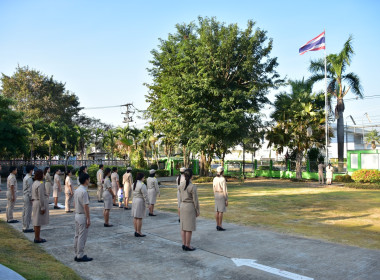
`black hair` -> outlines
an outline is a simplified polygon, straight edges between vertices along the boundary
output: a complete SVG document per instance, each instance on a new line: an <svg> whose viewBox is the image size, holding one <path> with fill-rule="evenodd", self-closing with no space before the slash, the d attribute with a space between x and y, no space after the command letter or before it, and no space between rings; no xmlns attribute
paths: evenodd
<svg viewBox="0 0 380 280"><path fill-rule="evenodd" d="M9 169L9 171L10 173L14 171L15 170L17 170L17 167L15 166L11 166Z"/></svg>
<svg viewBox="0 0 380 280"><path fill-rule="evenodd" d="M86 173L82 173L79 177L79 182L82 184L84 184L89 178L90 180L90 176Z"/></svg>
<svg viewBox="0 0 380 280"><path fill-rule="evenodd" d="M130 170L126 170L127 173L130 173L132 171Z"/></svg>
<svg viewBox="0 0 380 280"><path fill-rule="evenodd" d="M106 168L104 172L104 177L106 177L111 171L111 169L110 168Z"/></svg>
<svg viewBox="0 0 380 280"><path fill-rule="evenodd" d="M186 190L190 182L190 180L192 177L193 173L191 169L186 169L186 171L184 173L185 178L186 182L186 185L184 190Z"/></svg>
<svg viewBox="0 0 380 280"><path fill-rule="evenodd" d="M50 167L45 167L44 170L43 174L46 175L48 170L49 170Z"/></svg>
<svg viewBox="0 0 380 280"><path fill-rule="evenodd" d="M99 165L99 169L103 168L103 166L105 165L101 164Z"/></svg>
<svg viewBox="0 0 380 280"><path fill-rule="evenodd" d="M154 177L155 175L155 173L151 174L149 174L149 177Z"/></svg>
<svg viewBox="0 0 380 280"><path fill-rule="evenodd" d="M112 172L113 172L117 171L117 167L112 167Z"/></svg>
<svg viewBox="0 0 380 280"><path fill-rule="evenodd" d="M43 178L43 171L41 169L37 169L35 172L34 179L36 181L42 180Z"/></svg>
<svg viewBox="0 0 380 280"><path fill-rule="evenodd" d="M185 173L180 171L180 176L179 174L177 181L179 186L180 182L181 176L182 175Z"/></svg>
<svg viewBox="0 0 380 280"><path fill-rule="evenodd" d="M138 173L137 173L135 182L134 183L133 190L135 190L136 186L138 180L142 180L144 178L144 174L140 172Z"/></svg>
<svg viewBox="0 0 380 280"><path fill-rule="evenodd" d="M59 167L55 172L56 174L59 170L60 171Z"/></svg>
<svg viewBox="0 0 380 280"><path fill-rule="evenodd" d="M223 175L224 171L222 170L219 174L219 171L216 176L219 177Z"/></svg>
<svg viewBox="0 0 380 280"><path fill-rule="evenodd" d="M32 165L27 165L26 167L26 171L27 175L30 171L34 170L34 166Z"/></svg>

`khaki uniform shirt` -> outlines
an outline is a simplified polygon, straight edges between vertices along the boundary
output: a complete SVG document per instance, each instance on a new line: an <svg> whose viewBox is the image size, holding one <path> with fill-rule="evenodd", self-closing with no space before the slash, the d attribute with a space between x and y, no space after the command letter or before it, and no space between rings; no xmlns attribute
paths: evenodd
<svg viewBox="0 0 380 280"><path fill-rule="evenodd" d="M51 177L49 173L46 173L45 177L45 181L49 183L53 184L52 178Z"/></svg>
<svg viewBox="0 0 380 280"><path fill-rule="evenodd" d="M107 190L112 189L112 185L109 177L106 177L104 181L103 190L105 191L109 191Z"/></svg>
<svg viewBox="0 0 380 280"><path fill-rule="evenodd" d="M65 180L65 193L71 193L71 188L73 188L73 184L72 180L68 175Z"/></svg>
<svg viewBox="0 0 380 280"><path fill-rule="evenodd" d="M113 172L111 175L111 179L112 183L118 184L116 182L120 181L119 180L119 176L117 172Z"/></svg>
<svg viewBox="0 0 380 280"><path fill-rule="evenodd" d="M23 194L24 196L27 195L31 201L32 197L32 190L33 180L29 173L24 177L23 182Z"/></svg>
<svg viewBox="0 0 380 280"><path fill-rule="evenodd" d="M8 177L7 180L7 189L10 193L11 189L11 186L14 186L14 190L16 195L17 189L17 180L15 175L11 173Z"/></svg>
<svg viewBox="0 0 380 280"><path fill-rule="evenodd" d="M160 191L158 183L157 178L152 177L148 177L147 180L147 189L155 189L157 194L160 194Z"/></svg>
<svg viewBox="0 0 380 280"><path fill-rule="evenodd" d="M82 185L80 185L75 191L74 195L75 211L76 214L85 214L84 207L85 205L89 205L90 201L89 202L89 197L86 188Z"/></svg>
<svg viewBox="0 0 380 280"><path fill-rule="evenodd" d="M219 193L223 193L224 196L227 201L228 199L228 197L227 186L225 178L222 176L218 177L215 177L213 181L213 189L214 193L218 192Z"/></svg>
<svg viewBox="0 0 380 280"><path fill-rule="evenodd" d="M100 168L97 172L96 179L97 177L97 184L100 185L103 183L104 177L104 171L101 169Z"/></svg>
<svg viewBox="0 0 380 280"><path fill-rule="evenodd" d="M131 172L129 173L126 172L123 176L122 181L123 179L123 186L125 183L129 183L129 185L132 185L133 183L132 173Z"/></svg>
<svg viewBox="0 0 380 280"><path fill-rule="evenodd" d="M185 181L180 184L180 192L181 202L181 206L182 208L182 203L193 203L195 209L197 214L199 215L200 213L200 209L198 197L197 192L197 187L190 182L188 186L185 191L186 183L186 181Z"/></svg>
<svg viewBox="0 0 380 280"><path fill-rule="evenodd" d="M35 181L32 186L32 200L36 201L37 199L39 202L39 204L42 211L45 210L45 209L47 206L45 202L45 189L43 183L43 181Z"/></svg>
<svg viewBox="0 0 380 280"><path fill-rule="evenodd" d="M58 183L60 183L60 176L57 174L55 174L54 177L54 187L58 188Z"/></svg>
<svg viewBox="0 0 380 280"><path fill-rule="evenodd" d="M134 191L133 189L133 198L143 198L145 202L146 205L149 206L149 201L147 193L147 189L145 184L139 180L136 183L136 187Z"/></svg>

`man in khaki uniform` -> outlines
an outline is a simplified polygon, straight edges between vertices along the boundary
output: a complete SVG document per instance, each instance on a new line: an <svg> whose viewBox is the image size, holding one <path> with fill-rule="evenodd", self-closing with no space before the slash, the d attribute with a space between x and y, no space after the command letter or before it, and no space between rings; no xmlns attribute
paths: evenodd
<svg viewBox="0 0 380 280"><path fill-rule="evenodd" d="M88 186L90 182L90 176L86 173L82 173L79 178L80 185L77 189L74 194L75 212L75 233L74 244L75 256L74 260L78 262L88 262L94 259L87 257L87 255L84 255L84 249L88 234L88 230L90 226L89 196L87 190Z"/></svg>
<svg viewBox="0 0 380 280"><path fill-rule="evenodd" d="M323 171L325 167L325 166L321 161L318 165L318 178L319 184L324 184L324 175Z"/></svg>
<svg viewBox="0 0 380 280"><path fill-rule="evenodd" d="M18 223L19 221L13 219L13 212L17 195L17 178L16 180L17 168L13 166L9 168L10 174L7 179L7 194L6 192L7 200L6 214L7 222L10 223Z"/></svg>
<svg viewBox="0 0 380 280"><path fill-rule="evenodd" d="M103 172L104 167L103 164L100 164L99 166L99 170L97 172L97 176L96 174L97 180L97 195L98 201L99 203L103 203L103 190L104 174L104 170Z"/></svg>
<svg viewBox="0 0 380 280"><path fill-rule="evenodd" d="M23 180L23 195L24 205L22 215L23 229L21 230L25 233L35 232L34 231L34 230L29 228L30 222L31 224L32 207L33 203L32 202L32 188L33 182L32 175L34 168L34 166L28 165L30 166L26 166L26 173L27 173Z"/></svg>
<svg viewBox="0 0 380 280"><path fill-rule="evenodd" d="M128 167L125 174L124 174L122 178L122 182L124 187L124 193L125 205L124 209L126 210L130 210L129 205L129 198L131 197L132 191L133 178L131 173L132 169L131 167Z"/></svg>

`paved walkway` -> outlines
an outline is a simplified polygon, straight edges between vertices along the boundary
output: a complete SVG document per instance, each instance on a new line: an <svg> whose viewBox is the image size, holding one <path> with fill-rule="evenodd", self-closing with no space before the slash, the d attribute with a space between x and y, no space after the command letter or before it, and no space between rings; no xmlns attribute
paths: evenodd
<svg viewBox="0 0 380 280"><path fill-rule="evenodd" d="M103 228L103 205L92 198L91 203L91 224L86 250L87 255L95 259L89 263L78 263L73 260L74 214L65 214L64 210L50 210L50 225L42 227L41 236L49 241L40 246L66 265L72 268L84 279L243 279L351 279L380 279L380 251L364 249L275 233L270 231L224 223L227 232L216 232L214 221L199 218L197 222L197 230L193 235L192 245L198 248L193 252L182 252L178 220L177 215L171 213L157 212L158 217L147 217L143 222L143 232L148 236L144 238L135 238L132 219L129 211L117 208L112 209L110 221L115 226L111 228ZM5 191L0 196L1 219L5 219ZM20 194L16 205L15 218L21 219L22 202ZM28 239L33 240L34 234L24 234ZM21 223L11 225L21 231ZM95 196L95 191L91 190L91 197ZM173 189L173 198L177 191ZM63 203L63 195L59 202Z"/></svg>

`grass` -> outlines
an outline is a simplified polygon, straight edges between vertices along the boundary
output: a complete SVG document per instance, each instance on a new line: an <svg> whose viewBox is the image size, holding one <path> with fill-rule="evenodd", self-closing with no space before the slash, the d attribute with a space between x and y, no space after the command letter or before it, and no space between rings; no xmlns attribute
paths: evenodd
<svg viewBox="0 0 380 280"><path fill-rule="evenodd" d="M350 245L373 249L380 249L380 190L357 189L335 186L320 188L317 183L303 182L292 182L288 180L266 180L254 179L246 183L228 182L229 202L228 212L224 215L224 221L244 225L260 227L280 232L325 240ZM214 200L211 183L197 184L201 210L201 216L210 219L214 219ZM168 211L177 212L176 189L172 188L162 188L161 197L158 201L157 208Z"/></svg>
<svg viewBox="0 0 380 280"><path fill-rule="evenodd" d="M67 267L45 252L39 245L32 243L23 236L23 234L17 231L3 221L0 221L0 263L15 271L27 279L71 279L69 280L81 279L73 270Z"/></svg>

